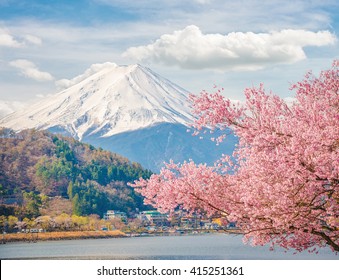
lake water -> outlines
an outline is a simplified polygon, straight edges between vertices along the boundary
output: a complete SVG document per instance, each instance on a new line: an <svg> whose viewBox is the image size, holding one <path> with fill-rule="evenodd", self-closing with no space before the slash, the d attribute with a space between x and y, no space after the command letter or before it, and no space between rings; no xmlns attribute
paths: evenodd
<svg viewBox="0 0 339 280"><path fill-rule="evenodd" d="M71 240L55 241L43 241L35 243L9 243L0 245L0 259L108 259L129 260L127 259L142 260L189 260L208 259L213 260L217 259L224 260L281 260L300 259L304 260L313 259L317 260L328 259L339 260L339 256L334 253L328 248L320 249L319 254L312 254L305 252L294 254L292 250L285 253L283 249L278 248L271 252L268 247L254 247L242 244L242 236L236 235L216 234L210 235L156 236L106 239Z"/></svg>

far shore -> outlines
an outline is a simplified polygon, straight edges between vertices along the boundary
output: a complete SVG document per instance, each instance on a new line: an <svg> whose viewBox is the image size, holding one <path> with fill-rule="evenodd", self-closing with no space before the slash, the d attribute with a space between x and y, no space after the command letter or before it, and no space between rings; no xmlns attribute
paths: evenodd
<svg viewBox="0 0 339 280"><path fill-rule="evenodd" d="M104 238L120 238L141 236L160 235L165 235L198 234L219 233L221 232L225 234L242 234L240 230L235 229L231 230L218 231L214 230L196 232L185 232L174 233L164 232L138 233L126 233L119 230L105 231L69 231L49 232L9 233L3 234L0 240L0 244L15 242L35 242L42 241L65 240L95 239Z"/></svg>
<svg viewBox="0 0 339 280"><path fill-rule="evenodd" d="M69 240L78 239L101 238L111 238L126 237L126 234L124 232L117 230L111 231L73 231L51 232L27 233L7 233L2 235L0 243L15 242L32 242L52 240Z"/></svg>

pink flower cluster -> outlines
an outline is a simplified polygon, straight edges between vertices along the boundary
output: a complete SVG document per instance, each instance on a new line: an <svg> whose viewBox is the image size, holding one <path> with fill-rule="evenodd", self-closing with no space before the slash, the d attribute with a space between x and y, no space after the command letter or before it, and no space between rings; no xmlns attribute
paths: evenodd
<svg viewBox="0 0 339 280"><path fill-rule="evenodd" d="M299 251L327 245L339 252L339 69L339 61L335 61L331 69L321 72L318 78L309 72L304 79L291 87L296 93L294 103L289 105L275 94L266 92L262 84L257 88L249 88L245 90L246 103L242 104L235 104L221 94L220 90L211 94L204 91L199 96L191 95L194 111L198 118L194 126L198 130L207 129L230 129L240 139L232 157L224 155L213 167L195 163L191 161L180 164L168 163L159 174L155 174L148 180L141 179L133 184L146 198L145 202L165 211L172 211L179 207L191 211L204 211L211 215L217 213L229 220L236 221L244 234L244 239L254 245L262 245L268 243L286 248L293 248ZM216 141L227 141L226 131L224 136Z"/></svg>

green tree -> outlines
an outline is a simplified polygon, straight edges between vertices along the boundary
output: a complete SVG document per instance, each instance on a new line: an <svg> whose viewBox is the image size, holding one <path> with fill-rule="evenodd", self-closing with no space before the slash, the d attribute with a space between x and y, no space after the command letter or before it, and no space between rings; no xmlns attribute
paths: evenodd
<svg viewBox="0 0 339 280"><path fill-rule="evenodd" d="M26 216L30 218L39 216L40 214L40 210L39 210L42 205L41 197L37 194L36 194L32 191L30 192L23 192L24 205L25 213L26 211Z"/></svg>
<svg viewBox="0 0 339 280"><path fill-rule="evenodd" d="M79 201L79 195L77 194L76 193L72 199L72 202L73 214L78 215L80 215L82 211L81 210L81 205Z"/></svg>
<svg viewBox="0 0 339 280"><path fill-rule="evenodd" d="M67 194L69 198L69 199L73 199L74 194L73 193L73 184L71 181L68 186L67 193Z"/></svg>

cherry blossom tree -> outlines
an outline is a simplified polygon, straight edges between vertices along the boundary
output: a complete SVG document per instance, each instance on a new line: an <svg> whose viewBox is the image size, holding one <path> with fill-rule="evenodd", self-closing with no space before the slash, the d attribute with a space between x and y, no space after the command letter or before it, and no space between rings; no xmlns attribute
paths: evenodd
<svg viewBox="0 0 339 280"><path fill-rule="evenodd" d="M281 98L271 92L267 93L262 84L257 88L249 88L244 91L246 102L236 104L222 96L222 89L212 94L204 91L199 95L190 96L197 119L194 127L199 132L207 127L212 130L221 129L225 133L215 141L227 141L227 134L231 131L238 137L239 141L232 156L223 155L215 165L196 164L191 161L178 164L171 162L157 174L152 175L148 180L140 179L132 184L145 198L145 203L153 205L161 211L173 211L179 207L188 211L204 211L212 215L217 213L230 221L235 221L244 234L244 241L256 245L271 244L272 250L275 245L290 249L316 251L318 247L329 246L335 251L339 251L339 73L338 69L339 61L334 61L331 69L321 72L317 77L310 72L306 74L304 79L290 87L295 93L295 102L288 104Z"/></svg>

